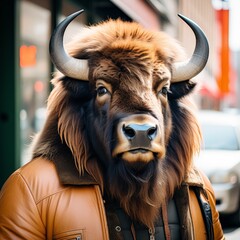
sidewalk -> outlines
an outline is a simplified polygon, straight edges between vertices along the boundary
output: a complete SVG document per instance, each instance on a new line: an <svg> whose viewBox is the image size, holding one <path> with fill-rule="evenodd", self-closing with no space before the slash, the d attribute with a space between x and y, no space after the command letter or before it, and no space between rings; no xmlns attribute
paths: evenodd
<svg viewBox="0 0 240 240"><path fill-rule="evenodd" d="M229 233L226 233L224 234L226 238L226 240L240 240L240 228L237 229Z"/></svg>

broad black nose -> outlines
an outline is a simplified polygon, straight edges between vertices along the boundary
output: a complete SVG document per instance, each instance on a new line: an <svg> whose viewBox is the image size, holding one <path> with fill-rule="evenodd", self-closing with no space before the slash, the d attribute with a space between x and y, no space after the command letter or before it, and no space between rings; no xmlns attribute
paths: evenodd
<svg viewBox="0 0 240 240"><path fill-rule="evenodd" d="M154 140L157 135L157 127L156 125L148 124L140 124L130 123L132 124L124 125L123 126L123 132L127 139L131 141L132 140L136 142L137 143L147 143L150 141Z"/></svg>

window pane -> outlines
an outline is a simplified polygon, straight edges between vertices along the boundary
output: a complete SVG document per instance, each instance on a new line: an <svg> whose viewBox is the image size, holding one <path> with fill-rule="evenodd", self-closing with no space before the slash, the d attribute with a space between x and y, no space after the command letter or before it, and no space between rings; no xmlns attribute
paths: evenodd
<svg viewBox="0 0 240 240"><path fill-rule="evenodd" d="M229 150L239 150L238 142L236 134L236 130L232 126L222 125L204 125L202 126L203 138L203 144L204 149L210 149Z"/></svg>
<svg viewBox="0 0 240 240"><path fill-rule="evenodd" d="M49 58L48 49L50 26L50 19L51 15L49 10L31 2L23 0L20 3L20 44L19 48L20 54L20 64L21 108L20 116L21 126L21 150L22 154L21 161L22 164L29 160L26 152L31 141L31 137L41 128L45 119L46 100L49 93Z"/></svg>

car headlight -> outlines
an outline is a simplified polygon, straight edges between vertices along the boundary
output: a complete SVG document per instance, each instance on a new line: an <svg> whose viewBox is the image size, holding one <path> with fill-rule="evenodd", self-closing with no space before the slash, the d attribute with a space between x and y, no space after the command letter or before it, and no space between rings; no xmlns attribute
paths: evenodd
<svg viewBox="0 0 240 240"><path fill-rule="evenodd" d="M210 182L216 184L221 184L225 183L225 184L229 183L230 184L234 184L238 182L238 175L236 173L232 172L220 171L222 172L216 172L209 177Z"/></svg>

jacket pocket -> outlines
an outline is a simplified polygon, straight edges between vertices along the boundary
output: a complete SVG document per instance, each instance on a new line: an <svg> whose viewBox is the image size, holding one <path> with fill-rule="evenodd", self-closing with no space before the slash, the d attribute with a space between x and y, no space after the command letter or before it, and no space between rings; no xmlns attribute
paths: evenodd
<svg viewBox="0 0 240 240"><path fill-rule="evenodd" d="M55 240L86 240L85 234L85 230L83 229L79 229L81 230L74 230L61 233L54 235L53 238Z"/></svg>

